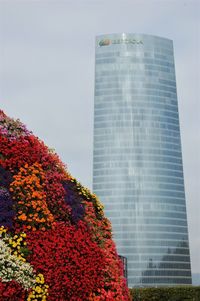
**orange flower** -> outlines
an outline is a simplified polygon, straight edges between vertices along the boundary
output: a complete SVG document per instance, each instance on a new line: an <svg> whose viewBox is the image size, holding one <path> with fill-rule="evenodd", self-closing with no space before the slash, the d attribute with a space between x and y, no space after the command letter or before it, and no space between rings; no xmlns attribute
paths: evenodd
<svg viewBox="0 0 200 301"><path fill-rule="evenodd" d="M10 191L13 192L13 199L16 199L15 205L17 210L19 214L16 217L16 219L20 224L22 220L26 222L27 228L34 230L39 229L41 224L43 228L52 228L54 225L54 218L47 206L46 199L46 194L44 189L46 188L45 183L45 175L40 164L36 163L31 166L25 165L24 168L20 168L19 173L13 177L14 179L10 186ZM38 216L38 212L40 212L40 219ZM31 226L34 222L34 227Z"/></svg>
<svg viewBox="0 0 200 301"><path fill-rule="evenodd" d="M26 216L23 212L23 214L19 216L19 220L20 219L24 221L28 218Z"/></svg>

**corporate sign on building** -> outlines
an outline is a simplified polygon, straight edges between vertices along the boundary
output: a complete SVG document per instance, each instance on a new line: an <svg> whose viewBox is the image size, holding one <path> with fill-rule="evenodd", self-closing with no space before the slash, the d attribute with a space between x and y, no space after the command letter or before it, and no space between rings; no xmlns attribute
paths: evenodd
<svg viewBox="0 0 200 301"><path fill-rule="evenodd" d="M141 40L132 39L130 38L131 39L125 38L127 39L102 39L99 43L100 48L102 46L108 46L112 44L130 44L139 45L143 45L143 41Z"/></svg>

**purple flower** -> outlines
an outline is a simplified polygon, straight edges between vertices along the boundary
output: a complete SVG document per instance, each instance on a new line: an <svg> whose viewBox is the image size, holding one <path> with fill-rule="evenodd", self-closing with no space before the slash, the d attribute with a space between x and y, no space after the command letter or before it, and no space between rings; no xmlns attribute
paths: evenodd
<svg viewBox="0 0 200 301"><path fill-rule="evenodd" d="M3 226L5 227L12 228L13 223L13 219L15 215L15 213L13 209L13 202L9 192L6 188L0 187L0 226L4 225Z"/></svg>
<svg viewBox="0 0 200 301"><path fill-rule="evenodd" d="M12 175L9 171L5 169L1 166L0 167L0 187L2 186L8 188L9 188L9 186L13 179L12 180Z"/></svg>
<svg viewBox="0 0 200 301"><path fill-rule="evenodd" d="M76 185L70 181L65 181L63 184L63 186L65 190L65 200L66 204L70 206L72 210L71 213L71 219L72 223L77 224L80 219L82 219L85 213L85 209L83 204L82 203L82 198L79 194L77 190Z"/></svg>

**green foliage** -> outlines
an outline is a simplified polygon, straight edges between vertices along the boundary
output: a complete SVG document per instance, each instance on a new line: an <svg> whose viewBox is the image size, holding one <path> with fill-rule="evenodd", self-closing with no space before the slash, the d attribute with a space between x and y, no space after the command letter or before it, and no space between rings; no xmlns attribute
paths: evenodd
<svg viewBox="0 0 200 301"><path fill-rule="evenodd" d="M186 286L182 287L169 287L149 288L136 288L130 289L131 301L200 301L200 286L196 287L192 286Z"/></svg>

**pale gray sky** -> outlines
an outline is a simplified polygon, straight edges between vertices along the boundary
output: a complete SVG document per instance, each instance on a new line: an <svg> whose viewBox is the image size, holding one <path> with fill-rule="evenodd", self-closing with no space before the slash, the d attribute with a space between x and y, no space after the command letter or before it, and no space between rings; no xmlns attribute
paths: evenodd
<svg viewBox="0 0 200 301"><path fill-rule="evenodd" d="M200 181L200 137L199 133L200 119L200 89L199 85L200 55L200 1L190 0L145 0L90 0L55 1L47 0L27 1L9 0L5 1L0 0L0 107L10 116L20 118L38 136L48 145L54 148L68 166L71 173L75 176L85 185L91 188L92 184L93 103L94 87L94 54L95 36L99 34L124 32L131 33L144 33L166 37L174 40L174 47L182 143L190 241L193 272L200 272L200 195L199 191Z"/></svg>

